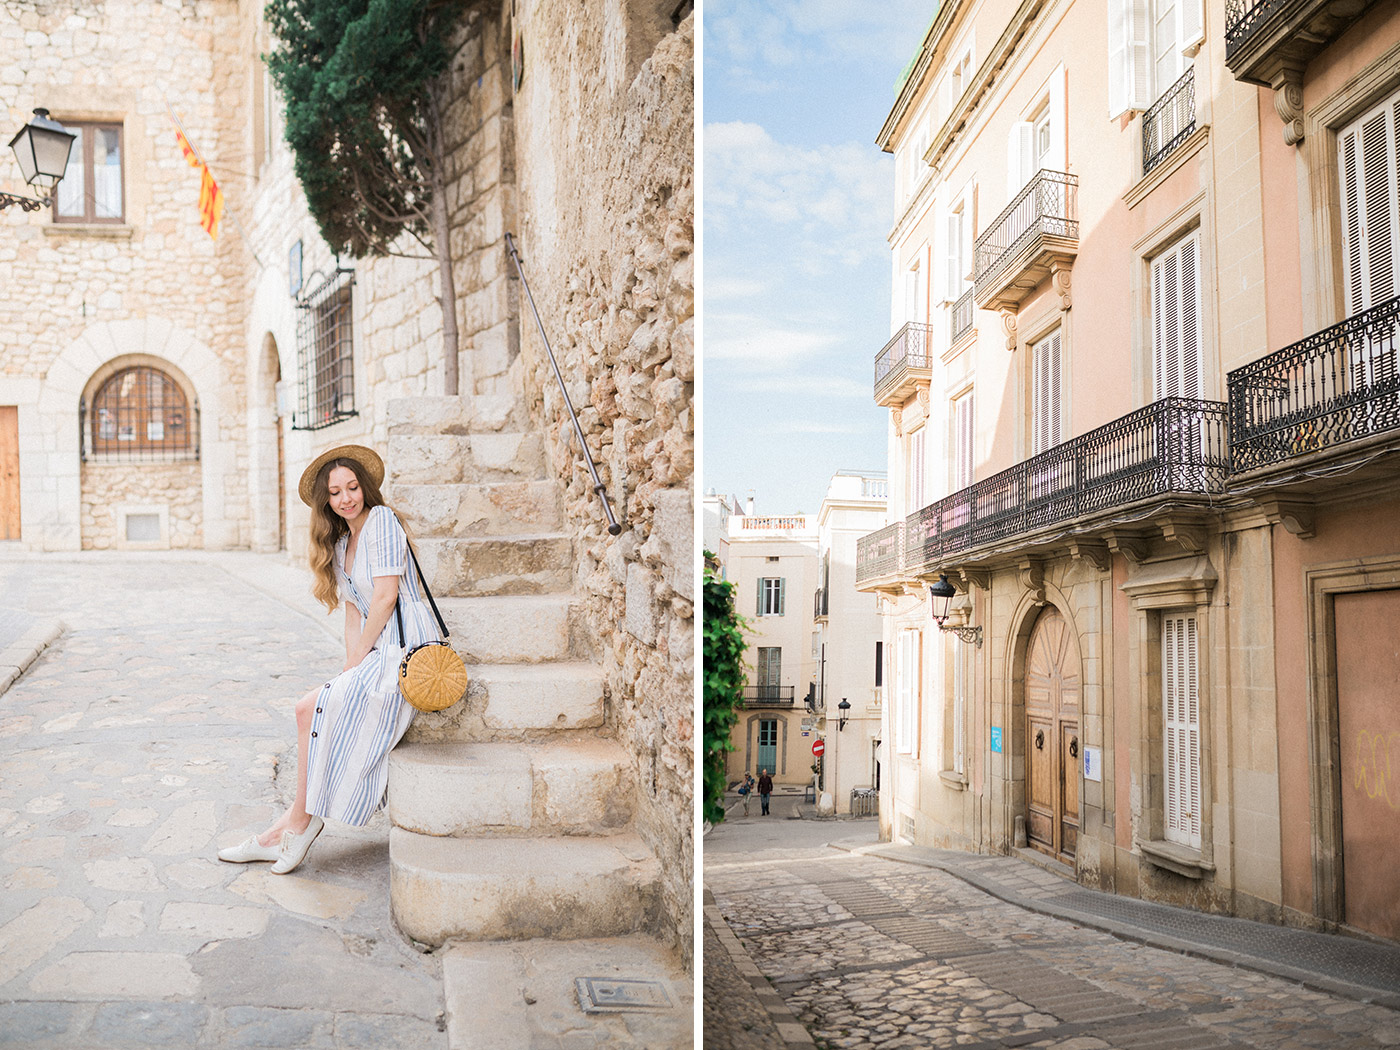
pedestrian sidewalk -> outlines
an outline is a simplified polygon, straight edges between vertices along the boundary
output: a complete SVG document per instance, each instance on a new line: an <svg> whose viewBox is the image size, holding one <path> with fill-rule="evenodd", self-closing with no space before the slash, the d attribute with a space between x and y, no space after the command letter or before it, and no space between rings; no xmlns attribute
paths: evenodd
<svg viewBox="0 0 1400 1050"><path fill-rule="evenodd" d="M47 647L63 633L64 624L56 619L37 619L23 611L0 607L0 694L4 693Z"/></svg>
<svg viewBox="0 0 1400 1050"><path fill-rule="evenodd" d="M1400 947L1340 934L1327 934L1211 914L1134 899L1085 887L1020 857L990 856L908 845L868 844L868 838L833 842L832 847L864 855L942 870L1006 902L1035 912L1106 932L1118 938L1279 977L1320 991L1400 1009Z"/></svg>

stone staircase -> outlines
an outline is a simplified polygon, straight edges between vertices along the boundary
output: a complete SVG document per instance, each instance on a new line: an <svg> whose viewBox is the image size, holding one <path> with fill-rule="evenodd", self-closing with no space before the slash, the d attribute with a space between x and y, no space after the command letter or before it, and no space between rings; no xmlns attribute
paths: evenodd
<svg viewBox="0 0 1400 1050"><path fill-rule="evenodd" d="M582 653L572 623L572 549L553 480L547 479L542 439L528 428L514 397L396 399L389 406L387 497L409 525L422 567L473 680L467 698L444 713L420 715L390 759L388 796L392 910L401 931L418 944L433 947L456 941L615 937L653 928L657 909L659 863L631 827L636 788L630 755L607 735L601 673Z"/></svg>

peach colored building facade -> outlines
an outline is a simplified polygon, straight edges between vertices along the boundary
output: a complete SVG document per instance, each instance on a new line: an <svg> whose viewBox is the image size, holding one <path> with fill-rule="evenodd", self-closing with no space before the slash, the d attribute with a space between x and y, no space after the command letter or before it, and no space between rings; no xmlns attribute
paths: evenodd
<svg viewBox="0 0 1400 1050"><path fill-rule="evenodd" d="M944 3L921 44L877 141L896 158L891 341L876 357L874 399L889 410L890 525L860 542L856 586L881 595L890 685L880 803L882 834L902 841L1021 855L1119 893L1289 924L1352 928L1400 940L1400 876L1390 848L1400 816L1400 716L1392 699L1400 668L1400 382L1394 254L1400 247L1400 2L1382 0L1343 18L1313 0L1109 0L1108 8L1065 0ZM944 576L957 590L947 607L927 590Z"/></svg>

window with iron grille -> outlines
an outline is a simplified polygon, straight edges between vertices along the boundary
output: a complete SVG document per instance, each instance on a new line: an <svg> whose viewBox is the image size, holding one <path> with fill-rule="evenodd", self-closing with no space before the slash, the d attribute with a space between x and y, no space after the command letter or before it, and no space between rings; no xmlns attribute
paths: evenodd
<svg viewBox="0 0 1400 1050"><path fill-rule="evenodd" d="M158 368L142 365L118 370L99 387L90 407L85 401L80 407L83 418L84 451L107 457L165 461L175 459L198 458L198 405L190 406L183 390L173 378Z"/></svg>
<svg viewBox="0 0 1400 1050"><path fill-rule="evenodd" d="M298 404L292 429L317 430L356 415L354 400L353 351L353 296L354 274L352 270L338 269L332 276L310 291L299 303L298 336Z"/></svg>

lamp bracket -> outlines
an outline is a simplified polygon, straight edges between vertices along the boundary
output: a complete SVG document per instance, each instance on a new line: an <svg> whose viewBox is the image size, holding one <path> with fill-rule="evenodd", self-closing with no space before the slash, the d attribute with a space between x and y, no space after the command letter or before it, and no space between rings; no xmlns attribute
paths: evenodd
<svg viewBox="0 0 1400 1050"><path fill-rule="evenodd" d="M954 625L939 624L939 630L945 633L953 634L965 643L973 644L980 649L983 644L983 631L982 626Z"/></svg>
<svg viewBox="0 0 1400 1050"><path fill-rule="evenodd" d="M38 211L42 208L49 206L51 202L49 198L31 198L0 191L0 212L11 205L18 205L23 211L28 212Z"/></svg>

